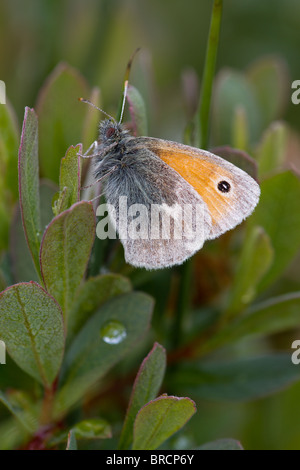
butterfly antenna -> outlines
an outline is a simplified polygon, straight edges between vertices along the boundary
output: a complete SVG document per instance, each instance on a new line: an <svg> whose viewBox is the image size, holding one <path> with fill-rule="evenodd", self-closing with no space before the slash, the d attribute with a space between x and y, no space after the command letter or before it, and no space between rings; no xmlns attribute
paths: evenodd
<svg viewBox="0 0 300 470"><path fill-rule="evenodd" d="M128 91L128 87L129 77L132 65L133 60L135 56L140 49L141 48L137 48L132 55L127 65L125 73L124 82L124 86L123 97L120 115L119 124L121 123L123 118L126 101Z"/></svg>
<svg viewBox="0 0 300 470"><path fill-rule="evenodd" d="M79 97L78 100L84 103L86 103L93 107L94 108L101 112L109 118L115 122L116 122L115 118L114 118L103 110L91 102L90 100Z"/></svg>

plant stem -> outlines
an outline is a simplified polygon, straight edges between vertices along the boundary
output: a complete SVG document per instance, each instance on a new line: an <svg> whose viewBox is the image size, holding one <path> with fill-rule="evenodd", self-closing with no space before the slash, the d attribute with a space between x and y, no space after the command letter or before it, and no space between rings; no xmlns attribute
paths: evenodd
<svg viewBox="0 0 300 470"><path fill-rule="evenodd" d="M44 426L50 424L52 419L52 412L54 396L54 388L55 387L51 386L49 387L45 387L44 396L42 407L40 422L41 426Z"/></svg>
<svg viewBox="0 0 300 470"><path fill-rule="evenodd" d="M215 0L213 7L212 16L209 35L206 54L205 64L202 83L200 104L198 114L199 134L201 137L201 148L207 149L209 137L209 122L211 103L212 90L216 64L217 55L219 40L222 14L223 0Z"/></svg>

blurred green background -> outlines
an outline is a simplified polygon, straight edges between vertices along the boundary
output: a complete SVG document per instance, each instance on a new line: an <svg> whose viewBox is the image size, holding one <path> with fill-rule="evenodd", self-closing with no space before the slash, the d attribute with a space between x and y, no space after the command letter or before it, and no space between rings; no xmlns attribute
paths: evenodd
<svg viewBox="0 0 300 470"><path fill-rule="evenodd" d="M191 0L187 2L172 0L159 1L117 0L2 0L0 4L0 79L5 81L8 99L12 104L21 124L25 106L35 107L39 90L49 74L61 60L78 69L91 87L99 87L101 91L101 106L110 113L116 114L126 63L137 46L142 48L133 65L131 81L141 92L146 102L150 135L182 141L185 127L197 104L199 86L198 79L202 75L211 13L212 1ZM300 108L292 104L290 98L292 81L300 78L299 48L300 44L300 2L295 0L265 0L225 0L217 69L231 68L244 72L255 61L271 56L276 58L283 83L281 89L284 99L276 118L284 119L295 132L289 142L293 151L290 157L295 165L300 168L299 144L296 134L300 132ZM246 449L300 449L299 401L300 383L274 396L247 404L197 401L198 412L189 425L190 441L199 443L223 437L232 437L241 441ZM300 285L296 260L289 274L289 285L299 289ZM286 347L295 337L287 333L286 338L272 338L274 350L281 349L280 342ZM227 140L213 133L211 145L232 144L231 136ZM274 286L274 293L286 292L286 280ZM175 446L190 446L179 439ZM253 143L258 142L261 135L259 131ZM246 355L250 351L245 347Z"/></svg>
<svg viewBox="0 0 300 470"><path fill-rule="evenodd" d="M132 53L139 46L142 51L136 61L132 75L132 81L143 93L148 102L149 110L156 118L149 120L151 133L164 137L177 137L185 121L182 88L182 76L186 70L192 68L200 75L202 73L212 2L192 0L185 4L177 0L153 1L122 0L65 0L59 1L39 0L2 0L0 6L0 55L1 79L6 82L8 96L21 119L25 105L32 106L36 103L37 93L47 76L61 60L79 69L91 86L100 86L103 96L103 102L106 109L117 105L125 66ZM269 0L262 2L258 0L225 0L224 11L218 60L218 68L229 67L242 70L255 60L263 56L276 54L284 60L293 79L300 78L299 46L300 42L300 4L295 0ZM286 112L287 119L298 129L298 109L290 104ZM167 114L169 123L165 123Z"/></svg>

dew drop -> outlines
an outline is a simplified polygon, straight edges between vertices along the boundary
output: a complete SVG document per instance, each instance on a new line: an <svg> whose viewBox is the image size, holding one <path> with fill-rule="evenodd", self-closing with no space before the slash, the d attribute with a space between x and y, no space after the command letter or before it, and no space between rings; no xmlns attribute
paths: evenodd
<svg viewBox="0 0 300 470"><path fill-rule="evenodd" d="M116 320L109 320L111 321L107 321L101 328L100 331L100 335L104 342L108 344L118 344L120 343L126 338L127 334L126 330L123 324L120 322Z"/></svg>

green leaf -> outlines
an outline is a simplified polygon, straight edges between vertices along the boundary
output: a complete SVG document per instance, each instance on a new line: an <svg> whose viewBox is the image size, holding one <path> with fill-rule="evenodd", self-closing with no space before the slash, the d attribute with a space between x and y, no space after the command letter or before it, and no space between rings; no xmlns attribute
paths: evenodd
<svg viewBox="0 0 300 470"><path fill-rule="evenodd" d="M76 142L81 141L82 130L86 114L88 110L78 100L79 97L88 95L87 85L81 75L75 69L64 63L60 63L54 70L49 77L40 94L37 105L37 109L40 120L40 157L41 173L43 177L46 177L58 183L60 160L65 153L65 149L69 147Z"/></svg>
<svg viewBox="0 0 300 470"><path fill-rule="evenodd" d="M207 45L204 70L202 81L200 103L198 114L198 130L197 134L201 136L201 148L207 149L208 144L210 121L211 102L216 65L220 34L222 18L223 4L223 0L214 0L212 12L210 28ZM199 141L197 147L200 147L200 142Z"/></svg>
<svg viewBox="0 0 300 470"><path fill-rule="evenodd" d="M18 406L12 403L6 395L0 391L0 401L11 413L21 424L28 432L32 433L38 429L38 417L37 413L33 413L27 410L25 410Z"/></svg>
<svg viewBox="0 0 300 470"><path fill-rule="evenodd" d="M40 202L39 189L39 174L38 151L38 120L34 111L26 106L19 152L19 187L20 203L23 225L26 238L33 260L37 273L40 274L39 255L41 232Z"/></svg>
<svg viewBox="0 0 300 470"><path fill-rule="evenodd" d="M61 312L60 308L52 297L35 282L18 284L8 288L0 294L0 337L5 343L9 354L18 365L22 369L41 383L48 387L53 382L59 370L62 359L64 344L64 331Z"/></svg>
<svg viewBox="0 0 300 470"><path fill-rule="evenodd" d="M256 153L257 155L256 157L259 164L259 177L261 178L268 174L277 170L282 167L287 152L288 134L288 129L286 123L277 122L273 122L270 126L264 133L260 144L258 149Z"/></svg>
<svg viewBox="0 0 300 470"><path fill-rule="evenodd" d="M131 285L129 280L120 275L111 273L90 278L80 287L70 312L68 324L68 343L70 343L73 338L80 330L86 322L97 309L108 300L121 294L125 294L131 290Z"/></svg>
<svg viewBox="0 0 300 470"><path fill-rule="evenodd" d="M249 230L246 238L243 244L243 248L240 257L234 279L234 283L232 288L231 297L227 311L229 316L233 316L237 313L245 308L248 304L252 302L256 295L256 286L271 266L273 259L273 252L269 236L265 232L261 227L254 226Z"/></svg>
<svg viewBox="0 0 300 470"><path fill-rule="evenodd" d="M61 378L61 390L58 397L56 407L58 415L77 402L109 369L123 358L145 334L149 326L153 305L152 299L147 295L140 293L130 293L111 300L106 303L89 319L75 339L65 357Z"/></svg>
<svg viewBox="0 0 300 470"><path fill-rule="evenodd" d="M181 364L170 378L169 385L174 390L179 393L183 390L187 393L194 397L212 401L241 401L254 400L272 394L293 383L300 380L300 369L295 366L291 360L291 354L280 353L267 356L245 359L241 359L228 361L208 362L197 365Z"/></svg>
<svg viewBox="0 0 300 470"><path fill-rule="evenodd" d="M78 153L82 153L82 145L80 144L76 146L77 147L72 146L68 149L64 158L62 159L60 169L60 194L57 201L55 203L55 216L62 212L70 208L75 203L80 201L80 191L81 169L81 162Z"/></svg>
<svg viewBox="0 0 300 470"><path fill-rule="evenodd" d="M121 435L119 445L119 449L127 449L131 444L133 436L133 427L136 416L138 412L146 403L155 398L160 389L164 377L166 366L166 352L164 348L156 342L152 349L141 365L134 383Z"/></svg>
<svg viewBox="0 0 300 470"><path fill-rule="evenodd" d="M183 427L196 411L196 405L191 399L171 396L162 395L144 406L139 412L136 417L134 425L134 429L133 450L152 450L156 449L166 440Z"/></svg>
<svg viewBox="0 0 300 470"><path fill-rule="evenodd" d="M244 450L240 443L240 442L237 441L233 439L221 439L215 441L204 444L196 449L194 450L237 450L239 451Z"/></svg>
<svg viewBox="0 0 300 470"><path fill-rule="evenodd" d="M77 443L74 431L72 430L71 430L68 435L67 445L66 450L78 450L77 445Z"/></svg>
<svg viewBox="0 0 300 470"><path fill-rule="evenodd" d="M138 136L143 136L148 135L148 130L146 110L144 101L139 91L133 86L129 84L127 95L127 99L129 106L129 112L130 112L133 135Z"/></svg>
<svg viewBox="0 0 300 470"><path fill-rule="evenodd" d="M40 255L42 276L46 287L49 293L55 298L62 308L66 320L68 314L78 288L83 278L85 272L95 236L95 219L92 204L87 202L79 202L66 211L54 218L45 231L42 242Z"/></svg>
<svg viewBox="0 0 300 470"><path fill-rule="evenodd" d="M261 196L260 201L252 217L249 219L248 226L250 228L256 225L263 227L266 233L269 235L274 252L274 260L271 267L258 285L258 292L262 292L281 276L300 249L300 222L298 201L300 200L300 179L290 171L278 174L262 182L261 187Z"/></svg>

